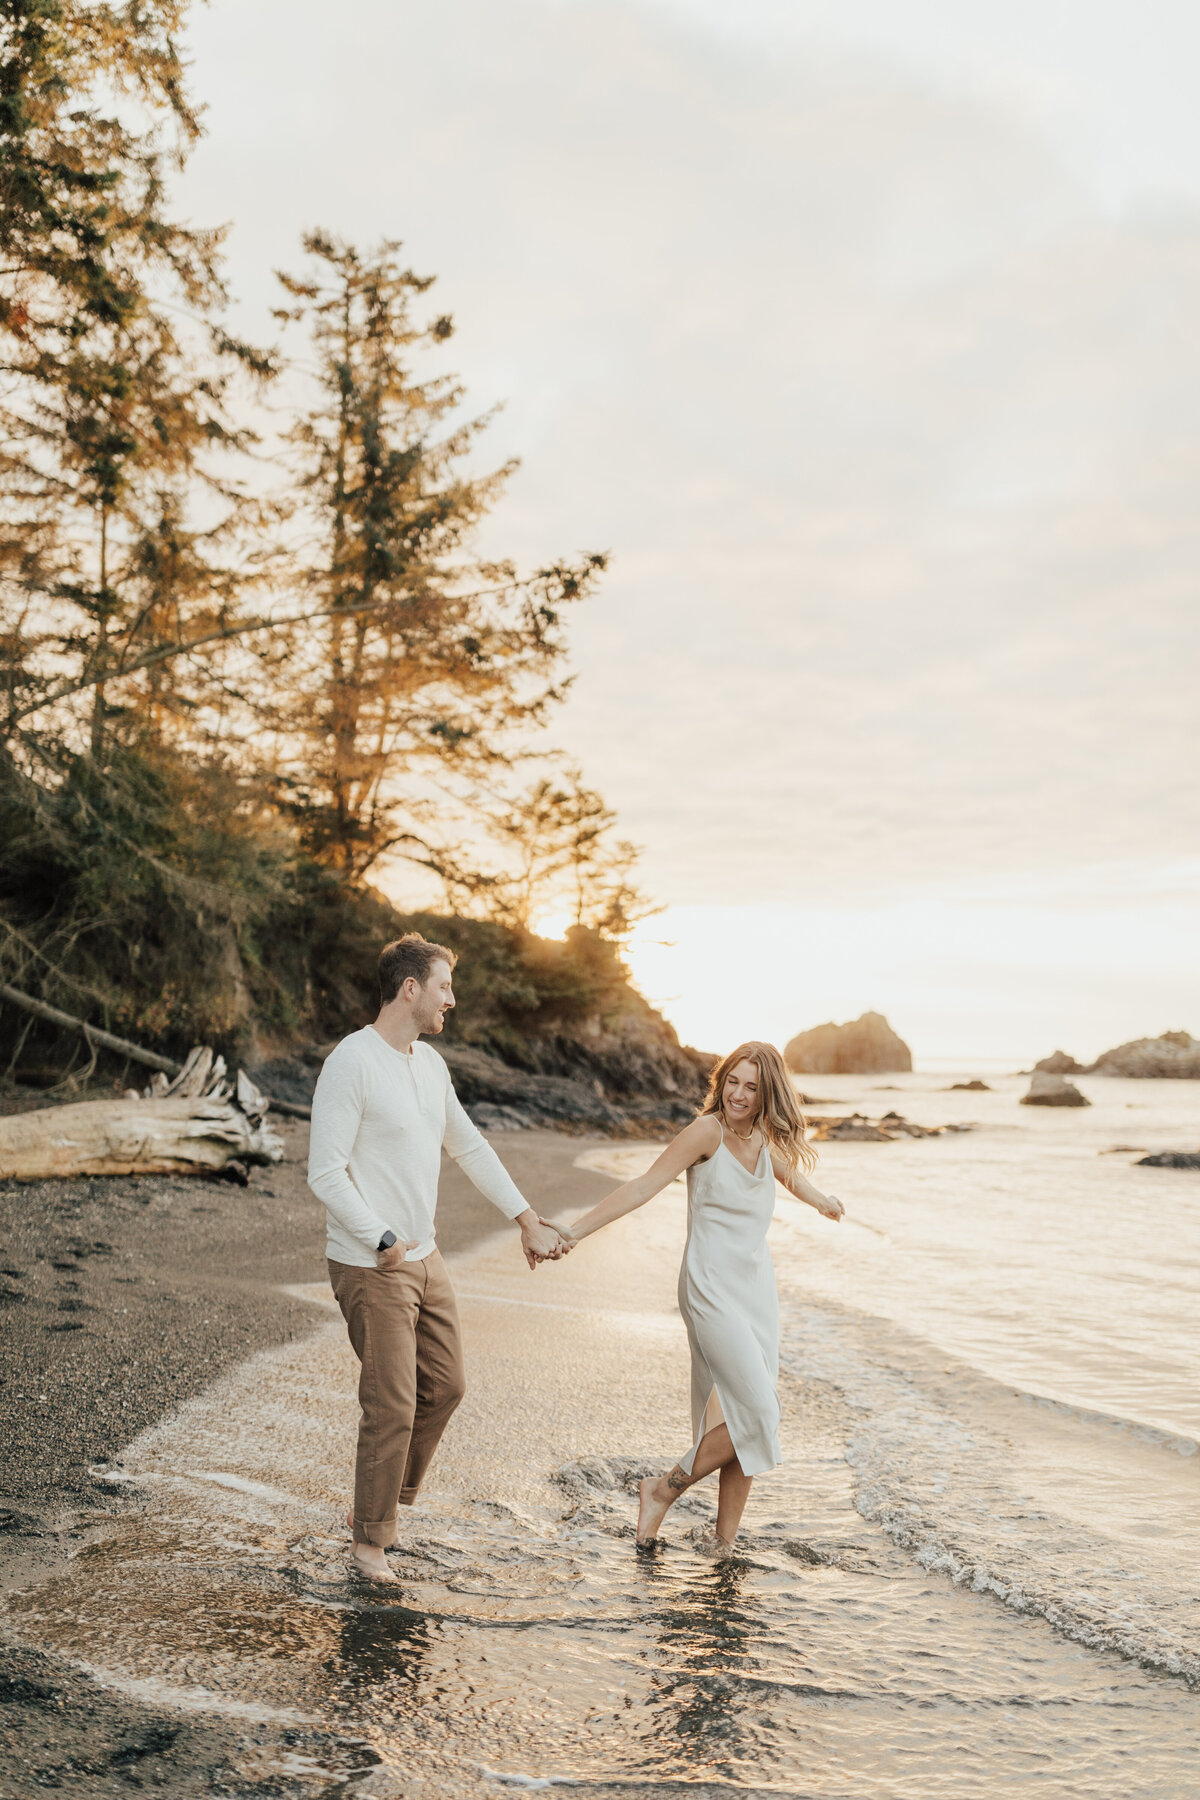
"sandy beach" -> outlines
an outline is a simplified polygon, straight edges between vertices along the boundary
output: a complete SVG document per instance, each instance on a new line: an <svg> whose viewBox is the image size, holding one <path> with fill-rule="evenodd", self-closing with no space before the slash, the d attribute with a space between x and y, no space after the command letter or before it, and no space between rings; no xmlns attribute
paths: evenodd
<svg viewBox="0 0 1200 1800"><path fill-rule="evenodd" d="M283 1121L286 1160L275 1168L253 1171L249 1187L171 1177L0 1184L0 1234L5 1244L0 1318L0 1429L7 1446L0 1500L0 1589L8 1600L63 1572L123 1532L144 1506L143 1497L97 1476L126 1445L260 1351L307 1339L325 1316L324 1217L303 1179L308 1127ZM166 1793L207 1794L216 1779L231 1780L245 1746L215 1710L163 1710L82 1673L70 1647L62 1654L43 1654L37 1633L0 1645L0 1794L28 1794L86 1779L89 1793L126 1793L135 1773ZM534 1205L559 1205L567 1184L580 1205L608 1190L613 1180L571 1170L586 1140L523 1132L504 1154ZM438 1218L439 1240L451 1258L496 1232L498 1216L448 1161L443 1172Z"/></svg>
<svg viewBox="0 0 1200 1800"><path fill-rule="evenodd" d="M437 6L35 0L0 23L0 499L0 1799L479 1800L566 1788L579 1800L1190 1800L1200 1786L1200 895L1195 484L1200 388L1189 376L1200 275L1196 14L1179 3L999 7L722 0L451 0Z"/></svg>
<svg viewBox="0 0 1200 1800"><path fill-rule="evenodd" d="M187 1206L213 1203L217 1214L184 1212L172 1193L177 1261L198 1218L213 1266L192 1268L200 1292L236 1294L260 1335L236 1354L193 1333L196 1357L125 1438L113 1428L89 1489L79 1480L47 1536L51 1494L42 1492L41 1538L28 1536L37 1495L6 1540L10 1699L5 1761L17 1796L86 1779L95 1795L126 1793L131 1773L167 1794L482 1795L564 1783L595 1795L762 1795L929 1800L1025 1793L1072 1800L1102 1791L1175 1800L1200 1718L1192 1684L1104 1641L1082 1642L1074 1620L980 1572L988 1522L1032 1555L1087 1421L1037 1409L931 1343L811 1289L838 1270L806 1209L781 1208L771 1235L784 1308L782 1469L755 1484L737 1561L715 1566L702 1551L715 1497L706 1487L684 1497L653 1554L634 1552L634 1488L640 1473L661 1468L688 1442L686 1344L673 1297L685 1216L680 1188L585 1244L564 1263L529 1273L512 1234L450 1169L444 1177L438 1227L461 1301L470 1386L394 1555L398 1589L373 1588L348 1572L344 1517L353 1455L356 1367L323 1279L319 1211L304 1194L298 1129L285 1164L244 1191L186 1187ZM585 1208L649 1147L517 1131L494 1140L525 1193L545 1213ZM124 1268L158 1283L122 1353L154 1357L170 1273L108 1223L110 1293ZM829 1146L838 1191L887 1192L886 1145ZM916 1144L890 1166L911 1184L931 1179L967 1139ZM1007 1509L967 1482L1008 1462L1024 1485ZM1043 1560L1052 1573L1087 1537L1081 1488L1069 1542L1060 1534ZM1136 1443L1108 1465L1107 1487L1146 1479ZM91 1372L107 1368L101 1303L87 1324ZM260 1257L254 1239L272 1220L292 1235ZM851 1223L862 1244L882 1242L883 1225ZM223 1238L236 1245L236 1278L219 1257ZM832 1240L842 1260L860 1255L849 1237ZM98 1212L78 1224L101 1237Z"/></svg>

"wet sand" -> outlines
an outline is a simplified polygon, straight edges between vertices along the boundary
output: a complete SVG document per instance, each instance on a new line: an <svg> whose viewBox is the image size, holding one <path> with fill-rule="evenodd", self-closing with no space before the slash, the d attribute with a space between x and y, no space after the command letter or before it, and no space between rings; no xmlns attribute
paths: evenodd
<svg viewBox="0 0 1200 1800"><path fill-rule="evenodd" d="M305 1340L327 1319L323 1217L303 1180L308 1127L285 1121L286 1160L275 1168L253 1170L249 1187L176 1177L0 1184L0 1432L7 1447L0 1487L0 1592L11 1598L65 1574L77 1558L117 1539L145 1511L145 1498L97 1476L129 1443L259 1352ZM258 1791L263 1766L307 1794L314 1778L294 1744L284 1757L297 1764L290 1777L276 1755L213 1715L147 1705L82 1675L71 1654L44 1653L25 1643L0 1647L0 1794L34 1794L59 1784L92 1794L121 1793L144 1781L169 1794ZM532 1131L500 1138L502 1154L533 1205L558 1206L567 1185L582 1205L615 1185L611 1179L570 1170L585 1141ZM512 1255L515 1234L448 1161L443 1170L437 1229L445 1253L453 1258L500 1229ZM318 1767L337 1777L340 1752L320 1733Z"/></svg>
<svg viewBox="0 0 1200 1800"><path fill-rule="evenodd" d="M303 1179L308 1127L284 1120L285 1162L252 1172L249 1188L180 1176L0 1184L0 1435L9 1447L0 1493L1 1516L53 1524L74 1503L95 1504L97 1489L91 1471L171 1409L259 1349L304 1335L314 1324L313 1303L285 1290L324 1278L324 1216ZM613 1181L570 1171L586 1141L531 1131L502 1138L511 1166L533 1206L559 1204L563 1180L607 1192ZM454 1255L498 1228L497 1213L447 1161L442 1180L437 1229L444 1254Z"/></svg>
<svg viewBox="0 0 1200 1800"><path fill-rule="evenodd" d="M1200 1698L1181 1682L1115 1654L1086 1649L988 1591L953 1582L869 1515L855 1468L875 1401L846 1380L847 1323L798 1287L814 1252L809 1222L780 1214L771 1231L788 1321L802 1333L783 1344L783 1468L755 1483L737 1560L716 1566L702 1553L716 1498L711 1482L683 1497L654 1552L633 1547L636 1480L665 1466L688 1443L686 1342L673 1297L685 1221L681 1188L580 1247L565 1263L528 1272L511 1230L449 1177L443 1198L443 1236L463 1315L470 1387L392 1557L400 1585L381 1589L351 1573L343 1517L351 1485L357 1368L319 1269L302 1270L280 1302L305 1309L311 1328L233 1365L128 1443L106 1470L114 1510L81 1527L68 1562L7 1596L4 1621L14 1641L90 1673L85 1696L105 1712L89 1741L70 1751L74 1699L17 1698L25 1739L9 1748L43 1764L9 1791L24 1796L61 1784L90 1757L88 1794L126 1793L130 1775L170 1793L353 1795L359 1800L496 1795L520 1786L574 1785L593 1797L801 1795L811 1800L989 1800L998 1793L1081 1800L1109 1790L1139 1800L1177 1800L1200 1722ZM572 1213L612 1186L613 1147L523 1132L497 1138L499 1151L540 1211ZM978 1429L950 1384L928 1490L939 1494L954 1457L973 1459ZM910 1345L898 1346L883 1423L900 1428L920 1403Z"/></svg>

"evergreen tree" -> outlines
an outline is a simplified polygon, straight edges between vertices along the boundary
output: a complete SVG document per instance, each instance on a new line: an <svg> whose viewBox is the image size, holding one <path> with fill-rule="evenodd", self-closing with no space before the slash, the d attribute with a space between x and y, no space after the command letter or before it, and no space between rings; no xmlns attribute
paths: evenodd
<svg viewBox="0 0 1200 1800"><path fill-rule="evenodd" d="M521 580L510 563L480 560L470 548L474 529L496 501L512 464L483 477L467 473L466 460L487 420L459 418L464 392L451 376L424 372L429 358L452 334L449 318L415 316L431 282L399 264L393 242L368 256L319 232L304 240L315 269L307 278L281 277L293 304L279 316L310 326L317 358L318 396L290 434L305 500L301 519L308 532L302 582L308 602L319 601L319 624L298 629L278 726L298 749L281 767L280 791L288 794L315 852L350 880L359 879L384 853L412 840L419 784L424 774L474 773L511 757L516 735L540 724L563 690L561 609L590 590L606 560L600 554L557 563Z"/></svg>
<svg viewBox="0 0 1200 1800"><path fill-rule="evenodd" d="M222 687L200 646L220 646L240 620L236 536L246 505L223 469L245 441L229 420L229 384L242 369L265 376L267 360L223 332L218 234L189 230L169 218L165 183L198 135L177 43L184 7L165 0L0 0L0 667L0 823L6 851L0 878L0 964L7 978L138 1035L230 1029L249 1012L238 938L277 891L281 848L237 781L218 765L179 754L210 738L221 720Z"/></svg>
<svg viewBox="0 0 1200 1800"><path fill-rule="evenodd" d="M103 758L110 733L161 740L169 715L181 724L202 717L206 687L188 651L204 641L220 644L233 621L244 577L232 552L232 529L243 502L219 453L245 448L246 438L230 423L229 386L236 372L269 373L267 358L228 337L220 323L219 234L185 228L167 216L165 180L198 135L176 41L185 7L167 0L110 5L84 0L0 0L0 495L6 510L0 550L0 627L4 642L6 738L46 757L55 747ZM203 522L197 523L197 490L207 490ZM160 678L167 661L177 662L170 684ZM134 679L158 668L158 680Z"/></svg>
<svg viewBox="0 0 1200 1800"><path fill-rule="evenodd" d="M614 835L618 817L597 791L586 786L579 768L566 763L556 778L541 776L518 795L476 791L466 812L477 828L467 839L442 837L413 856L440 879L449 907L520 930L532 930L547 912L562 911L574 926L587 928L617 943L628 938L638 922L658 910L636 885L637 846Z"/></svg>
<svg viewBox="0 0 1200 1800"><path fill-rule="evenodd" d="M202 1037L231 1050L269 1033L331 1035L357 1015L378 942L398 921L360 879L391 848L430 861L435 782L463 800L521 756L564 687L562 611L594 586L603 556L554 563L528 577L472 554L471 535L510 473L468 474L468 456L486 420L460 421L462 391L451 378L420 373L451 332L447 318L415 318L430 283L399 266L391 244L367 258L320 235L308 240L315 276L289 284L290 314L315 330L320 395L290 438L297 467L289 588L237 471L252 440L234 424L234 382L269 378L273 361L224 331L219 234L184 228L170 217L166 182L198 136L178 46L184 0L0 0L0 842L0 975L126 1035L180 1052ZM638 899L608 811L572 772L540 793L488 805L516 874L473 876L476 909L517 921L551 880L571 890L577 919L619 937ZM614 985L617 953L591 935L532 974L503 933L473 924L522 1006L549 980L560 1011ZM273 726L272 789L253 779L267 759L249 725L252 686L255 721ZM3 1011L0 1028L15 1059L31 1026ZM266 582L270 604L248 604Z"/></svg>

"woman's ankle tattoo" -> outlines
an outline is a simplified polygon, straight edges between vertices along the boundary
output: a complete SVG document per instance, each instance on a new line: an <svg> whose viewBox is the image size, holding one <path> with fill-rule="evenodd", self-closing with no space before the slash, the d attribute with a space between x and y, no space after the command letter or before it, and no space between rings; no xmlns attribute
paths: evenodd
<svg viewBox="0 0 1200 1800"><path fill-rule="evenodd" d="M682 1492L688 1487L690 1479L680 1466L676 1465L667 1476L667 1485L674 1493Z"/></svg>

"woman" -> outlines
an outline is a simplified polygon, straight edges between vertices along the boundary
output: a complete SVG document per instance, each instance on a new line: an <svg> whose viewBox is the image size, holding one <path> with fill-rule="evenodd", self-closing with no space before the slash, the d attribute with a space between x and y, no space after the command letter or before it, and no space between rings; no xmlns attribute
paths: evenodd
<svg viewBox="0 0 1200 1800"><path fill-rule="evenodd" d="M770 1044L748 1041L715 1067L701 1114L680 1133L645 1174L621 1186L562 1233L569 1246L641 1206L687 1170L688 1232L677 1293L690 1344L693 1446L665 1477L643 1479L639 1491L638 1545L652 1543L669 1508L683 1491L718 1470L717 1549L726 1554L736 1534L754 1476L778 1465L778 1301L766 1234L773 1215L777 1179L796 1197L835 1221L844 1215L840 1201L817 1191L799 1165L811 1171L817 1158L805 1139L803 1118L779 1051Z"/></svg>

